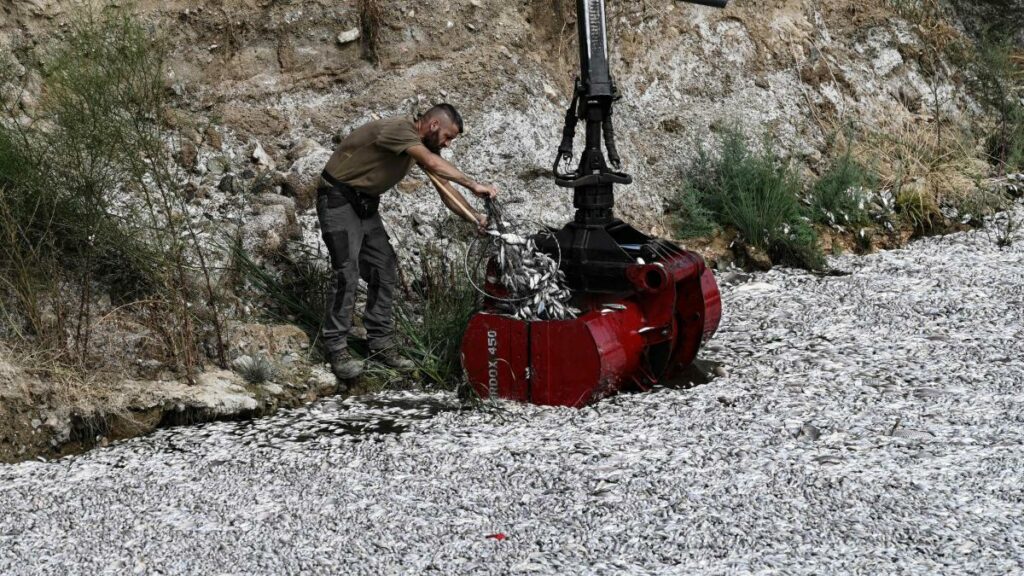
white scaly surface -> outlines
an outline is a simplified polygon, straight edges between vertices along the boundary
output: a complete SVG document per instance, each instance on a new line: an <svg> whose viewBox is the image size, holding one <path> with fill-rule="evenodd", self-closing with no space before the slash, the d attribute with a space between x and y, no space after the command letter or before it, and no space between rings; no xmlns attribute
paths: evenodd
<svg viewBox="0 0 1024 576"><path fill-rule="evenodd" d="M262 573L381 574L463 573L488 574L1021 574L1024 567L1024 238L1001 250L989 230L918 241L905 250L833 260L848 276L826 278L783 268L752 277L753 283L724 286L725 324L704 354L727 365L728 376L694 389L623 395L582 410L506 404L497 409L456 411L449 396L388 394L372 399L329 401L248 424L225 423L166 431L61 461L0 467L0 574L241 574Z"/></svg>

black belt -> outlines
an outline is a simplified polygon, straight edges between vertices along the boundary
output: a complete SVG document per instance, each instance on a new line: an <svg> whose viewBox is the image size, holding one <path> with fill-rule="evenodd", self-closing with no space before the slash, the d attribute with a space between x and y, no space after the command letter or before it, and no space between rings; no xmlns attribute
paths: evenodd
<svg viewBox="0 0 1024 576"><path fill-rule="evenodd" d="M349 204L360 218L365 219L375 216L378 211L380 199L379 195L375 195L364 193L347 184L336 179L326 171L322 171L321 177L330 187L318 187L318 195L326 196L329 209Z"/></svg>

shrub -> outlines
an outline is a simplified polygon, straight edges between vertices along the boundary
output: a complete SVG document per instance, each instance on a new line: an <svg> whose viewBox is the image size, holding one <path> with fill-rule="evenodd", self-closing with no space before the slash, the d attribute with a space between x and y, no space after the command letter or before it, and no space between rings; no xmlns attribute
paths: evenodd
<svg viewBox="0 0 1024 576"><path fill-rule="evenodd" d="M38 106L28 113L8 98L0 122L0 184L5 190L0 211L0 237L11 239L0 253L0 268L18 278L36 277L35 294L24 294L32 282L20 281L13 288L16 302L36 298L62 306L74 299L70 339L59 321L51 340L71 348L78 363L85 363L89 355L89 336L94 324L92 309L95 289L104 289L121 302L164 315L158 324L168 359L190 376L199 363L200 342L208 329L216 335L218 359L223 367L226 361L217 310L205 254L186 214L183 175L176 170L168 143L176 139L160 122L165 108L164 63L166 46L129 13L118 9L94 10L86 8L71 15L61 40L40 54L43 89ZM206 291L205 306L192 307L191 295L197 289ZM34 321L29 310L30 330L37 336L50 328ZM202 321L197 311L211 307L212 326ZM0 85L11 85L13 77L0 71ZM68 285L78 293L69 295Z"/></svg>
<svg viewBox="0 0 1024 576"><path fill-rule="evenodd" d="M726 131L718 157L702 149L687 171L687 182L677 198L677 205L692 207L681 215L682 230L706 228L706 219L710 215L718 225L734 227L746 242L763 249L776 261L817 270L824 266L824 258L817 241L816 234L804 214L798 199L802 184L796 171L773 156L767 147L752 152L743 134L736 129Z"/></svg>
<svg viewBox="0 0 1024 576"><path fill-rule="evenodd" d="M996 126L986 143L986 151L990 161L1004 173L1024 170L1024 106L1021 102L1024 73L1019 64L1020 59L1015 57L1012 36L990 32L983 35L979 43L973 70L972 86L975 92L996 114Z"/></svg>
<svg viewBox="0 0 1024 576"><path fill-rule="evenodd" d="M680 238L689 238L709 236L715 233L718 229L713 213L703 204L701 192L691 181L687 180L678 194L669 200L669 208L677 224Z"/></svg>
<svg viewBox="0 0 1024 576"><path fill-rule="evenodd" d="M877 176L853 158L852 154L847 151L833 162L822 176L813 185L810 195L810 207L813 220L822 224L836 226L856 226L865 224L870 221L867 209L870 192L877 184Z"/></svg>

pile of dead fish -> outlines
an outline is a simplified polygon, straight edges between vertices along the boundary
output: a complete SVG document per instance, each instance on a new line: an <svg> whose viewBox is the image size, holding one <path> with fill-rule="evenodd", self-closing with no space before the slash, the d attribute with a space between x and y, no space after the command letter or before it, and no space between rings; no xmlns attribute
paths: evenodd
<svg viewBox="0 0 1024 576"><path fill-rule="evenodd" d="M500 402L462 410L453 394L385 393L360 399L328 400L251 423L226 422L170 429L59 461L0 465L0 575L66 574L266 574L697 575L989 575L1024 575L1024 234L1024 201L1017 212L992 217L982 230L916 241L905 249L829 259L836 276L780 268L750 275L735 271L719 274L725 318L701 356L722 364L726 372L707 385L617 396L580 410Z"/></svg>
<svg viewBox="0 0 1024 576"><path fill-rule="evenodd" d="M502 312L517 319L526 321L541 320L561 320L575 318L580 311L570 305L571 293L565 284L565 277L557 261L547 254L538 250L534 240L511 233L501 233L492 229L489 248L491 256L497 265L499 277L490 279L498 282L507 290L507 294L500 297L499 308Z"/></svg>

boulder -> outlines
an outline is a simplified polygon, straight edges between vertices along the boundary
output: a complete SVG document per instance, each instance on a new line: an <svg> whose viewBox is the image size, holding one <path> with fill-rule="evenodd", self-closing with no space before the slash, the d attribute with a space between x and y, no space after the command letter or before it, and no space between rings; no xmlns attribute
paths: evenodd
<svg viewBox="0 0 1024 576"><path fill-rule="evenodd" d="M283 249L286 239L296 238L301 233L301 229L297 226L293 203L291 208L285 204L262 205L254 216L249 216L242 226L242 240L244 249L250 253L266 256L280 253Z"/></svg>
<svg viewBox="0 0 1024 576"><path fill-rule="evenodd" d="M289 172L281 183L281 193L285 196L294 199L297 209L304 211L314 206L316 197L316 178L304 178L295 172Z"/></svg>
<svg viewBox="0 0 1024 576"><path fill-rule="evenodd" d="M276 163L272 157L266 151L261 144L257 142L251 156L252 161L261 169L266 170L271 170L276 167Z"/></svg>
<svg viewBox="0 0 1024 576"><path fill-rule="evenodd" d="M253 323L231 323L227 329L227 343L232 357L236 359L245 356L255 357L261 355L277 360L290 355L297 355L301 356L307 353L310 345L309 339L305 332L298 327L290 324L272 325Z"/></svg>
<svg viewBox="0 0 1024 576"><path fill-rule="evenodd" d="M288 160L293 162L320 150L324 149L317 141L310 138L304 138L293 145L285 155Z"/></svg>
<svg viewBox="0 0 1024 576"><path fill-rule="evenodd" d="M304 154L296 157L292 164L287 177L282 183L282 191L285 195L296 198L297 208L305 210L313 206L315 202L316 188L321 173L332 155L332 151L321 146L304 146Z"/></svg>
<svg viewBox="0 0 1024 576"><path fill-rule="evenodd" d="M285 232L288 239L296 239L301 238L301 230L298 226L296 214L296 200L279 194L271 193L263 193L258 196L257 201L259 205L267 207L272 206L280 206L284 208L288 224L288 228Z"/></svg>

